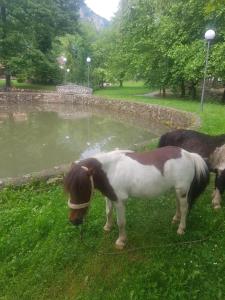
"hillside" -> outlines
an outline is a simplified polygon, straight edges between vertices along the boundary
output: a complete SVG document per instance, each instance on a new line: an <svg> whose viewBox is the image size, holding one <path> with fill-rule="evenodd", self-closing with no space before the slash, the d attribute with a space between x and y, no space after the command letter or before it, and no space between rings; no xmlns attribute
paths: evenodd
<svg viewBox="0 0 225 300"><path fill-rule="evenodd" d="M84 3L83 3L80 8L80 16L81 20L82 20L91 24L95 27L97 31L99 31L103 29L109 25L109 21L102 17L96 14Z"/></svg>

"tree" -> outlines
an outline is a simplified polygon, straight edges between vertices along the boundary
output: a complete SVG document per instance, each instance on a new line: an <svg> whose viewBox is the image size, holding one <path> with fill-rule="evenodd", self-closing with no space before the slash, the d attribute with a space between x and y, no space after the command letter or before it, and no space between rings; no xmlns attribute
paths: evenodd
<svg viewBox="0 0 225 300"><path fill-rule="evenodd" d="M203 37L205 30L213 20L213 13L207 15L206 10L207 5L204 0L194 1L171 0L166 2L156 0L148 1L136 0L122 0L120 3L120 10L117 16L119 25L117 30L122 37L121 42L120 49L126 49L126 56L129 63L127 67L127 73L136 77L141 77L150 85L164 90L168 87L181 87L181 95L185 96L185 87L189 87L192 97L196 97L196 88L198 84L203 76L204 56L203 45ZM218 24L225 24L221 17L216 18ZM221 1L217 0L215 7L222 6ZM123 62L123 58L119 58L118 64Z"/></svg>
<svg viewBox="0 0 225 300"><path fill-rule="evenodd" d="M6 81L6 88L10 88L10 78L12 74L18 74L21 72L29 74L34 81L47 82L55 79L51 76L56 68L55 58L51 57L52 46L55 37L68 33L72 33L78 31L77 21L78 17L79 0L51 0L47 1L43 0L38 1L32 0L1 0L0 5L0 62L5 67Z"/></svg>

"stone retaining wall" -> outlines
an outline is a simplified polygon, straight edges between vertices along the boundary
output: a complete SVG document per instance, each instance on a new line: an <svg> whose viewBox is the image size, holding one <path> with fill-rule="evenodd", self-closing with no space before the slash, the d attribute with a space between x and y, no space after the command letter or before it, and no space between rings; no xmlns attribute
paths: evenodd
<svg viewBox="0 0 225 300"><path fill-rule="evenodd" d="M113 113L119 115L126 115L132 118L132 117L139 118L144 121L151 122L153 120L174 129L183 128L195 128L199 126L200 122L198 117L194 114L177 110L170 108L157 105L148 104L136 102L123 101L117 100L106 100L100 97L92 96L88 96L68 95L64 95L63 101L81 105L95 107L103 111Z"/></svg>
<svg viewBox="0 0 225 300"><path fill-rule="evenodd" d="M106 100L102 98L91 95L64 94L54 93L35 93L25 92L21 93L15 92L0 92L0 103L22 103L31 102L39 103L37 102L52 103L67 103L95 107L105 112L114 113L124 115L139 117L143 120L148 121L153 120L157 122L163 123L171 128L194 128L198 127L200 123L199 118L195 114L157 105L134 102L115 100Z"/></svg>
<svg viewBox="0 0 225 300"><path fill-rule="evenodd" d="M55 92L47 92L43 93L39 92L0 92L0 104L3 103L11 103L9 104L23 103L30 102L30 103L34 102L43 101L47 102L50 101L56 102L59 100L60 96L60 95Z"/></svg>
<svg viewBox="0 0 225 300"><path fill-rule="evenodd" d="M67 93L72 94L70 93L75 94L92 94L93 92L92 88L87 87L78 85L70 84L66 84L68 85L61 85L56 87L56 90L58 93L65 94Z"/></svg>

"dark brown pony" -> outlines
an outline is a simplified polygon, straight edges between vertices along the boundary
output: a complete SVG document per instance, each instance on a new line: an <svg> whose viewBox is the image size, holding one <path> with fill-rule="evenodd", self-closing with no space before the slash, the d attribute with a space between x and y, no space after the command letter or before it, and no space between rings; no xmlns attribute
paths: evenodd
<svg viewBox="0 0 225 300"><path fill-rule="evenodd" d="M197 153L203 157L207 163L210 171L216 173L215 184L215 190L213 194L213 198L212 203L215 208L221 208L221 196L225 189L225 134L214 136L209 135L198 132L193 130L189 130L179 129L162 135L159 141L158 147L171 146L177 146L182 148L188 151Z"/></svg>

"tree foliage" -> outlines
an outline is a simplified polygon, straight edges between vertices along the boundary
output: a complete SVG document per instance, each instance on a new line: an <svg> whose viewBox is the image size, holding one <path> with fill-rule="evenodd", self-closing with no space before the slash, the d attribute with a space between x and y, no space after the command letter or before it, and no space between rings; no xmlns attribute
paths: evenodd
<svg viewBox="0 0 225 300"><path fill-rule="evenodd" d="M204 36L205 31L210 28L216 30L216 38L211 44L208 74L214 82L218 79L225 85L225 68L224 64L225 44L225 9L224 0L166 0L120 0L119 9L110 27L98 34L89 23L80 22L78 14L80 5L84 0L0 0L0 64L4 66L8 85L10 84L10 76L15 74L19 80L28 79L34 82L47 83L54 83L65 80L84 84L87 79L87 68L86 57L91 56L91 81L94 86L103 86L104 81L117 82L122 86L124 79L142 79L152 87L160 88L164 93L167 88L175 90L183 96L188 93L194 98L202 81L205 61L206 47ZM64 54L68 58L64 70L60 71L56 58ZM65 73L66 68L70 69L69 74Z"/></svg>
<svg viewBox="0 0 225 300"><path fill-rule="evenodd" d="M56 37L69 33L73 33L78 31L78 18L79 0L42 0L38 1L32 0L0 0L0 63L4 66L7 80L7 85L10 85L10 76L15 74L23 76L38 82L46 83L58 80L55 76L57 67L55 58L52 53L53 43Z"/></svg>
<svg viewBox="0 0 225 300"><path fill-rule="evenodd" d="M121 0L118 13L113 23L112 33L106 43L102 41L99 45L103 54L105 48L108 56L104 59L109 62L104 64L106 74L117 73L118 80L121 68L125 77L138 78L142 78L150 85L161 89L172 88L180 92L184 96L187 92L196 98L196 87L200 84L203 77L203 73L205 61L206 44L204 40L204 34L207 29L214 29L216 32L216 38L211 44L209 66L209 74L212 78L219 77L225 82L224 54L225 48L225 6L223 0L200 0L196 1L190 0L185 1L181 0L172 0L166 1L152 0L148 1L142 0Z"/></svg>

